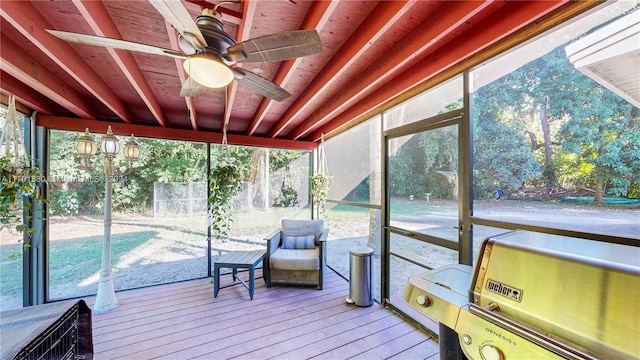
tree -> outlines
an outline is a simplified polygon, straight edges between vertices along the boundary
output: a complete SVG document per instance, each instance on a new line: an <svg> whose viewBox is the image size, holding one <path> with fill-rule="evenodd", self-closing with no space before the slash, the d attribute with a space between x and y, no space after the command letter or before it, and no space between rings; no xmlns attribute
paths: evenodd
<svg viewBox="0 0 640 360"><path fill-rule="evenodd" d="M419 144L424 152L424 156L423 160L427 185L424 191L431 193L437 197L448 199L452 198L457 200L458 192L458 126L448 126L427 131L421 134Z"/></svg>
<svg viewBox="0 0 640 360"><path fill-rule="evenodd" d="M529 117L532 111L531 97L527 92L522 90L525 85L519 84L518 77L510 74L478 89L474 97L473 120L474 141L473 146L474 153L473 182L474 198L483 199L495 197L498 190L505 195L520 188L529 180L540 174L540 167L535 159L526 130L529 125Z"/></svg>
<svg viewBox="0 0 640 360"><path fill-rule="evenodd" d="M484 100L478 108L488 106L487 110L498 118L505 124L516 128L528 136L532 153L542 149L542 173L547 187L555 186L555 181L557 177L553 163L554 146L559 146L560 142L554 139L553 124L564 120L562 116L557 118L555 109L557 93L563 91L568 62L564 57L561 46L550 53L534 60L484 87L479 93Z"/></svg>
<svg viewBox="0 0 640 360"><path fill-rule="evenodd" d="M133 164L133 168L126 176L114 178L113 206L115 211L144 211L152 206L153 194L153 183L158 181L171 182L206 181L206 145L199 143L151 139L137 139L141 149L141 157ZM91 162L92 166L88 169L82 169L74 145L79 133L59 131L52 131L50 145L50 166L49 175L51 186L50 196L51 201L50 212L55 215L72 215L80 213L88 213L101 212L104 196L104 179L103 166L104 158L98 153ZM114 161L119 169L126 170L130 166L120 154ZM127 141L126 137L120 137L121 142Z"/></svg>
<svg viewBox="0 0 640 360"><path fill-rule="evenodd" d="M640 114L639 109L576 70L570 63L564 52L564 46L560 46L548 54L527 65L530 74L536 74L537 86L530 89L531 94L544 111L540 117L544 128L545 122L554 121L560 124L557 139L562 145L562 151L577 154L581 162L593 165L591 176L595 189L595 202L602 204L607 184L613 184L616 195L626 195L636 174L640 172L638 161L640 158L639 149ZM552 162L545 157L545 166Z"/></svg>
<svg viewBox="0 0 640 360"><path fill-rule="evenodd" d="M398 148L396 155L389 157L389 190L392 196L406 196L422 194L426 192L426 168L425 151L420 146L419 136L413 136Z"/></svg>
<svg viewBox="0 0 640 360"><path fill-rule="evenodd" d="M583 179L577 174L589 170L590 175L586 182L573 182L575 186L592 185L595 189L595 201L602 204L606 186L610 186L616 195L626 195L638 181L639 167L639 109L633 106L573 68L565 55L564 46L560 46L549 53L504 76L480 89L476 94L474 112L479 113L476 117L476 141L474 148L478 151L486 151L482 136L488 136L487 141L500 136L501 141L515 140L519 147L520 141L515 133L507 136L507 128L500 129L499 123L525 133L530 139L531 151L543 150L541 160L546 187L555 186L558 179ZM489 179L476 174L475 178L486 183ZM560 155L553 148L560 145ZM479 188L486 188L489 184L479 184ZM568 166L567 161L573 162L575 166ZM569 152L577 157L566 156ZM512 149L517 153L523 149ZM525 171L531 176L535 172Z"/></svg>
<svg viewBox="0 0 640 360"><path fill-rule="evenodd" d="M578 78L573 81L579 90L570 100L562 101L562 112L573 115L563 125L560 132L564 150L578 155L582 162L592 165L592 178L595 183L595 202L602 205L606 187L611 184L614 194L626 196L631 188L632 184L640 182L640 110L606 89L587 78Z"/></svg>
<svg viewBox="0 0 640 360"><path fill-rule="evenodd" d="M474 198L485 199L494 197L497 190L505 194L520 189L526 181L540 174L540 167L534 157L523 131L522 127L517 124L508 125L495 114L491 112L492 106L484 107L476 102L479 106L474 113L474 149L473 184Z"/></svg>

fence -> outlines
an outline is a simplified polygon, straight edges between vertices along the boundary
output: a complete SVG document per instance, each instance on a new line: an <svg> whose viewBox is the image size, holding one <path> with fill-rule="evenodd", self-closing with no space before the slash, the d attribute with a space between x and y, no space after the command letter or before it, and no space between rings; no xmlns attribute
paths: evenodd
<svg viewBox="0 0 640 360"><path fill-rule="evenodd" d="M154 218L179 215L187 215L197 213L207 213L207 197L206 193L207 189L206 182L188 182L190 183L174 182L169 183L161 182L154 182Z"/></svg>

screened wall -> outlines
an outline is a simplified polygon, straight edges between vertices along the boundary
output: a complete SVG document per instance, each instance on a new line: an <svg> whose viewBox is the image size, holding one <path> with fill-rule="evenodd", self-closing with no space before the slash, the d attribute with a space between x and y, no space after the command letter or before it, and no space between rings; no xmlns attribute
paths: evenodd
<svg viewBox="0 0 640 360"><path fill-rule="evenodd" d="M344 277L349 278L349 249L358 246L368 246L374 249L374 274L375 293L379 294L380 264L381 194L381 117L376 117L327 141L324 146L329 175L334 177L326 206L326 212L321 215L330 231L329 235L332 240L328 242L328 255L327 264Z"/></svg>
<svg viewBox="0 0 640 360"><path fill-rule="evenodd" d="M564 235L636 246L640 245L640 167L640 111L636 98L605 82L599 81L571 54L595 46L589 36L606 39L626 30L615 27L630 16L637 20L637 10L628 2L606 4L448 80L326 141L330 172L334 179L327 212L321 216L331 225L330 263L348 278L348 247L365 244L376 250L375 272L380 276L379 294L393 305L402 303L402 291L408 277L447 264L460 262L471 264L476 260L478 247L485 238L517 229ZM629 78L638 78L638 67L626 68ZM379 202L372 183L375 179L382 190Z"/></svg>
<svg viewBox="0 0 640 360"><path fill-rule="evenodd" d="M132 163L127 162L120 153L114 160L115 172L110 178L112 185L112 204L110 232L113 283L116 291L198 278L209 276L216 257L228 251L266 249L265 236L279 227L283 218L309 219L311 215L309 192L311 152L234 146L208 145L203 143L135 138L140 148L140 157ZM48 202L47 227L35 247L44 259L43 279L35 276L34 289L44 289L44 301L81 297L96 294L100 277L105 225L105 184L104 157L100 153L88 160L79 158L75 146L80 133L49 130L47 172ZM233 218L229 234L219 239L210 233L207 198L208 186L208 169L230 162L237 166L241 180L241 189L233 200ZM2 230L2 308L23 306L23 275L21 234L11 234ZM91 134L97 141L105 134ZM121 146L130 138L120 137Z"/></svg>
<svg viewBox="0 0 640 360"><path fill-rule="evenodd" d="M111 179L112 187L111 259L115 291L207 276L207 233L206 182L207 144L147 139L136 139L140 146L141 157L132 164L128 164L120 153L115 160L116 170ZM74 146L78 133L51 130L50 135L49 190L48 287L48 300L54 300L95 294L100 276L104 231L104 199L105 185L104 158L99 154L87 163L80 162ZM205 198L205 205L185 207L185 197ZM172 184L172 191L166 191L158 200L157 183ZM159 200L169 200L163 212L153 212ZM176 184L191 184L192 194L181 192ZM192 186L203 182L206 186ZM129 139L121 138L122 143Z"/></svg>
<svg viewBox="0 0 640 360"><path fill-rule="evenodd" d="M626 81L616 84L594 79L586 62L594 51L605 52L607 56L598 55L598 61L607 67L616 66L630 78L640 78L637 66L625 67L627 54L638 50L632 46L620 51L614 50L627 38L634 19L638 19L637 9L629 2L612 3L529 41L516 49L490 60L471 70L473 101L473 212L477 223L487 226L523 227L528 226L537 231L571 231L589 233L600 240L609 237L640 238L639 207L640 171L638 167L640 140L640 97L627 96ZM487 234L485 226L473 230L475 247Z"/></svg>

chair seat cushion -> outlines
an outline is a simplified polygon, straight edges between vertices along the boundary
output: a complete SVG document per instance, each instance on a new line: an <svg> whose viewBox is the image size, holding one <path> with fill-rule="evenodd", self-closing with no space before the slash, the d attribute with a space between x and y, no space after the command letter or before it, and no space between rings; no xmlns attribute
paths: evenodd
<svg viewBox="0 0 640 360"><path fill-rule="evenodd" d="M269 263L271 268L285 270L320 270L319 253L319 248L309 249L288 249L278 248L270 257Z"/></svg>

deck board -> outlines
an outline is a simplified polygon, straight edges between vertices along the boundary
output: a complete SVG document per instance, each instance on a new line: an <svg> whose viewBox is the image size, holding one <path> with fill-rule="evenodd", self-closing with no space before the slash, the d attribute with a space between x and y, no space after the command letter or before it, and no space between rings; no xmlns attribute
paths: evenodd
<svg viewBox="0 0 640 360"><path fill-rule="evenodd" d="M349 358L368 359L415 359L436 358L438 345L430 336L395 314L376 303L370 307L358 307L346 304L349 288L348 283L332 271L327 271L324 289L318 290L312 287L278 286L266 288L263 279L257 278L254 299L250 301L248 292L242 285L221 289L217 298L213 299L213 285L209 278L118 292L120 306L109 313L93 315L93 328L95 359L230 359L345 359ZM221 286L232 281L230 274L221 278ZM85 299L90 306L94 303L95 297ZM262 277L260 269L255 276ZM243 278L249 275L240 273Z"/></svg>

